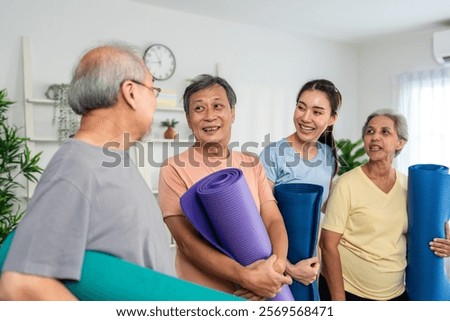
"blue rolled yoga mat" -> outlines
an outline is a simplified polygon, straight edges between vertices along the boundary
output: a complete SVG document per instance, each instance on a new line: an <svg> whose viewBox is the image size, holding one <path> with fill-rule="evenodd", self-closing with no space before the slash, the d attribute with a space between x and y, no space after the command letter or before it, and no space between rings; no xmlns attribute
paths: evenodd
<svg viewBox="0 0 450 321"><path fill-rule="evenodd" d="M235 296L201 286L160 273L131 263L104 253L92 251L86 251L82 269L81 279L78 281L65 281L64 284L79 300L88 301L205 301L236 301L241 299ZM0 271L1 271L13 237L13 233L11 233L0 247Z"/></svg>
<svg viewBox="0 0 450 321"><path fill-rule="evenodd" d="M275 196L286 226L289 241L288 256L289 261L294 264L301 260L315 256L320 222L321 208L321 203L323 191L323 187L318 185L310 184L294 183L296 184L283 184L275 186ZM319 296L317 280L311 284L306 286L294 280L290 288L296 301L319 301Z"/></svg>
<svg viewBox="0 0 450 321"><path fill-rule="evenodd" d="M420 164L409 167L407 207L408 207L408 218L409 222L407 256L406 283L407 291L411 300L420 301L435 301L450 300L450 283L449 276L445 273L444 259L437 256L429 249L429 243L434 237L445 238L445 223L450 217L450 182L449 167L431 164Z"/></svg>
<svg viewBox="0 0 450 321"><path fill-rule="evenodd" d="M260 259L266 259L271 255L272 249L270 240L260 214L241 170L236 168L226 168L205 177L192 186L188 191L181 196L181 206L186 216L199 233L216 248L223 253L245 266L250 264ZM285 285L277 296L273 300L287 301L294 300L289 286Z"/></svg>

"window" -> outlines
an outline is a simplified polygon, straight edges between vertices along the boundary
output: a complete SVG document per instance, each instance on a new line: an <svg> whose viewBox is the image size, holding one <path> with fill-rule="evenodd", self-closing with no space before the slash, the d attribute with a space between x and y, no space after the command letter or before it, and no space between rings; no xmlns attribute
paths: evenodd
<svg viewBox="0 0 450 321"><path fill-rule="evenodd" d="M408 122L409 132L409 140L401 154L397 157L396 166L401 172L407 174L409 165L430 163L444 165L450 167L450 68L441 68L433 70L405 73L397 76L395 80L398 91L398 109L406 118Z"/></svg>

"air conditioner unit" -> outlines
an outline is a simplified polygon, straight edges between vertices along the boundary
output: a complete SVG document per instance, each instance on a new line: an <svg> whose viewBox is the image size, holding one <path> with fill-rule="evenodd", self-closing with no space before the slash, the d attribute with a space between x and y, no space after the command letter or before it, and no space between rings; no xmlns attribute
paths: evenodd
<svg viewBox="0 0 450 321"><path fill-rule="evenodd" d="M439 64L450 64L450 30L442 30L444 31L440 31L433 33L433 53L435 58Z"/></svg>

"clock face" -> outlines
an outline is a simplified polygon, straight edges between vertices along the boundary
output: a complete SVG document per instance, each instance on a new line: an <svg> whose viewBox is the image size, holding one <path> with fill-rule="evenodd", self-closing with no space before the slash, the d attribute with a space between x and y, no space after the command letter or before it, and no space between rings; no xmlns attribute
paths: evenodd
<svg viewBox="0 0 450 321"><path fill-rule="evenodd" d="M151 46L145 51L144 56L144 60L147 66L156 80L165 80L171 77L174 73L176 65L175 57L171 50L167 46L160 44L156 44Z"/></svg>

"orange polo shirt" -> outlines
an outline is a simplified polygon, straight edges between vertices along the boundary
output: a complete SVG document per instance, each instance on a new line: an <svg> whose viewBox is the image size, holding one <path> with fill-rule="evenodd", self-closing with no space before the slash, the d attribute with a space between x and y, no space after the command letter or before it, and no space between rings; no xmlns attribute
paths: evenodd
<svg viewBox="0 0 450 321"><path fill-rule="evenodd" d="M215 158L205 158L198 150L191 147L184 152L167 160L161 168L158 187L159 193L158 192L159 203L164 219L171 216L178 216L185 215L181 209L180 198L189 188L201 179L213 173L226 168L237 168L241 169L245 178L257 207L258 211L260 210L260 205L268 201L274 201L275 199L267 180L265 172L257 156L234 151L230 153L229 157L225 159ZM181 278L199 284L229 293L233 293L236 289L235 285L225 280L218 278L207 272L198 268L193 261L182 253L177 249L175 262L177 274Z"/></svg>

